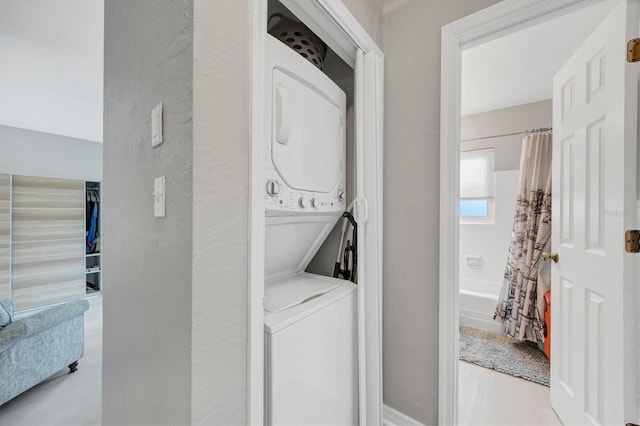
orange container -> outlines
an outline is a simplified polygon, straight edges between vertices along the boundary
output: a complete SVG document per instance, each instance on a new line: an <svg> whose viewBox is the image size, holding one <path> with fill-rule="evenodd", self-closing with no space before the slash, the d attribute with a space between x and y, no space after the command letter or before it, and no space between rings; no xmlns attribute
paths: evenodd
<svg viewBox="0 0 640 426"><path fill-rule="evenodd" d="M546 331L545 336L544 347L544 351L547 357L550 359L551 347L551 292L547 291L544 295L544 299L546 303L546 306L544 314L545 329Z"/></svg>

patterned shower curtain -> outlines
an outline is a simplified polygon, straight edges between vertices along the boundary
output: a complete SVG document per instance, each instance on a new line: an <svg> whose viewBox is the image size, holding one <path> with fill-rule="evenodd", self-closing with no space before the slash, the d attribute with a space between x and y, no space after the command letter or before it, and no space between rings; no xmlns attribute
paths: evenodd
<svg viewBox="0 0 640 426"><path fill-rule="evenodd" d="M520 165L519 188L513 229L501 293L494 318L502 321L505 333L517 339L544 342L543 325L543 309L539 309L541 299L538 295L539 285L539 276L543 261L542 254L551 237L551 177L552 155L552 136L550 132L528 135L523 139Z"/></svg>

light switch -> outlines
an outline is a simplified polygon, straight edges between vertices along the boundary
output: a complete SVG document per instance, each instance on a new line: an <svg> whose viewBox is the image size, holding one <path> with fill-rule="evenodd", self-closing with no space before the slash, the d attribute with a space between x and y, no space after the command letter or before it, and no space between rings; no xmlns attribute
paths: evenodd
<svg viewBox="0 0 640 426"><path fill-rule="evenodd" d="M154 178L154 190L153 194L154 198L154 217L165 217L165 176Z"/></svg>
<svg viewBox="0 0 640 426"><path fill-rule="evenodd" d="M163 143L163 105L164 104L160 103L153 109L151 114L152 136L152 147L155 147Z"/></svg>

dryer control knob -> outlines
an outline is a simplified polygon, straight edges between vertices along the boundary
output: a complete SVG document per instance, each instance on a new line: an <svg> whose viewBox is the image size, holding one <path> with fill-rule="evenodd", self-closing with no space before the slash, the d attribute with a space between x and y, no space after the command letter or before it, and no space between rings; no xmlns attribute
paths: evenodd
<svg viewBox="0 0 640 426"><path fill-rule="evenodd" d="M268 180L266 186L266 191L268 195L273 197L274 196L278 194L280 190L279 184L274 180Z"/></svg>
<svg viewBox="0 0 640 426"><path fill-rule="evenodd" d="M300 208L305 208L307 206L306 201L303 197L300 197L298 201L298 204Z"/></svg>
<svg viewBox="0 0 640 426"><path fill-rule="evenodd" d="M318 207L317 203L318 204L315 198L312 198L310 202L312 207L316 208Z"/></svg>
<svg viewBox="0 0 640 426"><path fill-rule="evenodd" d="M339 201L343 201L345 197L345 195L344 191L340 190L339 190L337 194L337 197Z"/></svg>

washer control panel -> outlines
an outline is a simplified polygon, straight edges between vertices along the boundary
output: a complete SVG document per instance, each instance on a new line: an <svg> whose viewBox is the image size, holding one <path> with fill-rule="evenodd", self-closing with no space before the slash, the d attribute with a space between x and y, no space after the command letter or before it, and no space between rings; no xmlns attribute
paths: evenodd
<svg viewBox="0 0 640 426"><path fill-rule="evenodd" d="M267 178L265 185L265 206L267 210L306 212L322 212L341 211L346 208L345 191L340 186L329 193L319 193L295 190L288 187L285 182L278 178Z"/></svg>

